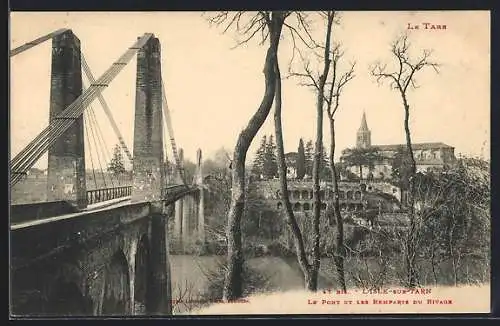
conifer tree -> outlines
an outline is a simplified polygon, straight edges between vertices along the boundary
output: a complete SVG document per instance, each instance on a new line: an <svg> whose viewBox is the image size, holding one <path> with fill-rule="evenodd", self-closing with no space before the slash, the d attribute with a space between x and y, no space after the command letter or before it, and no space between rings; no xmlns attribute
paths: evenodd
<svg viewBox="0 0 500 326"><path fill-rule="evenodd" d="M254 158L252 170L252 174L260 178L260 176L264 174L265 152L266 151L267 139L266 135L264 135L261 140L261 143L259 147L256 152L255 158Z"/></svg>
<svg viewBox="0 0 500 326"><path fill-rule="evenodd" d="M264 169L263 167L265 177L269 179L273 178L277 175L278 169L276 153L276 144L275 144L273 135L268 136L268 141L265 148L265 152Z"/></svg>
<svg viewBox="0 0 500 326"><path fill-rule="evenodd" d="M297 177L299 180L303 179L306 172L306 165L305 167L306 161L305 152L303 140L304 139L300 138L299 143L298 150L298 154L296 163Z"/></svg>
<svg viewBox="0 0 500 326"><path fill-rule="evenodd" d="M125 168L123 156L121 151L121 147L119 145L115 145L114 149L113 156L108 166L107 170L117 176L122 174L125 173Z"/></svg>
<svg viewBox="0 0 500 326"><path fill-rule="evenodd" d="M312 175L312 167L314 151L314 146L312 140L308 140L305 147L305 172L310 178Z"/></svg>

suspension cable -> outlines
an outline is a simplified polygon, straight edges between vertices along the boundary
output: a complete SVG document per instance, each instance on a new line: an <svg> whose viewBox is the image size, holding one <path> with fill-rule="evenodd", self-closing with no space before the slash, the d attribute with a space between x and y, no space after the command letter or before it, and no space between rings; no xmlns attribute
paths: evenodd
<svg viewBox="0 0 500 326"><path fill-rule="evenodd" d="M91 110L92 112L92 106L91 108L90 106L88 115L91 122L89 125L92 136L96 150L97 158L104 184L104 187L107 188L105 175L104 174L102 167L101 160L99 154L99 150L98 152L99 147L95 138L93 124L90 113Z"/></svg>
<svg viewBox="0 0 500 326"><path fill-rule="evenodd" d="M83 113L84 121L84 127L86 135L88 145L89 149L90 160L91 164L93 177L94 181L95 189L98 189L97 180L96 178L94 165L93 161L93 157L91 148L90 137L88 131L90 123L89 120L88 115L88 111L87 111Z"/></svg>
<svg viewBox="0 0 500 326"><path fill-rule="evenodd" d="M91 116L94 123L94 125L96 129L96 135L100 146L101 152L103 156L103 161L108 162L110 158L108 149L103 137L101 129L95 115L94 109L93 108L91 104L90 111L90 116ZM108 177L112 187L114 187L114 184L111 175L108 175Z"/></svg>
<svg viewBox="0 0 500 326"><path fill-rule="evenodd" d="M49 33L34 40L26 43L18 47L17 47L10 51L10 57L12 57L27 50L48 40L69 30L70 29L64 28L62 28L50 33Z"/></svg>
<svg viewBox="0 0 500 326"><path fill-rule="evenodd" d="M182 182L186 185L186 181L185 177L184 168L178 154L172 125L165 89L163 80L162 78L161 83L162 83L163 113L166 124L170 138L172 149L177 168L181 178Z"/></svg>
<svg viewBox="0 0 500 326"><path fill-rule="evenodd" d="M112 113L107 104L102 93L98 94L98 99L102 107L108 118L115 133L118 138L119 142L128 158L131 163L133 159L132 155L129 150L119 129L113 117ZM95 83L95 79L90 68L87 63L84 55L82 51L81 57L82 66L86 76L90 83Z"/></svg>
<svg viewBox="0 0 500 326"><path fill-rule="evenodd" d="M22 176L48 149L73 123L82 114L85 109L122 70L126 64L128 64L137 51L142 48L147 41L152 37L152 33L146 33L140 38L116 61L111 66L104 74L63 111L57 115L49 125L12 160L10 166L11 174L10 187L14 186Z"/></svg>

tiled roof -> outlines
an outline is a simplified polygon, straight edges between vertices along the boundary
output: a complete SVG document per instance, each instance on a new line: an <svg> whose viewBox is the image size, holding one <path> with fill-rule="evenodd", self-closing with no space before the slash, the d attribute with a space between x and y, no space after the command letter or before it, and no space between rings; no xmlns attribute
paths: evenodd
<svg viewBox="0 0 500 326"><path fill-rule="evenodd" d="M431 142L429 143L413 143L412 145L412 149L415 150L438 149L443 148L455 148L441 142ZM396 151L401 147L405 148L407 144L388 144L386 145L372 145L372 147L376 147L383 151Z"/></svg>

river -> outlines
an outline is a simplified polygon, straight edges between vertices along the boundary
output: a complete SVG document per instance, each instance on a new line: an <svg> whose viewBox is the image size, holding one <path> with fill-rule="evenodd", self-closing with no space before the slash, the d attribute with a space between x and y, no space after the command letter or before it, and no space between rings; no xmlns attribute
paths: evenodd
<svg viewBox="0 0 500 326"><path fill-rule="evenodd" d="M174 302L180 298L185 301L198 301L201 294L208 284L207 271L216 270L217 264L224 257L216 256L170 255L171 278L172 284L172 298L174 301L173 314L184 313L195 305L185 303L179 304ZM270 287L279 291L295 290L304 288L304 282L302 274L295 258L272 257L268 256L264 257L252 258L248 260L248 265L254 269L259 271L268 281ZM319 280L319 287L322 288L332 286L325 273L321 273Z"/></svg>

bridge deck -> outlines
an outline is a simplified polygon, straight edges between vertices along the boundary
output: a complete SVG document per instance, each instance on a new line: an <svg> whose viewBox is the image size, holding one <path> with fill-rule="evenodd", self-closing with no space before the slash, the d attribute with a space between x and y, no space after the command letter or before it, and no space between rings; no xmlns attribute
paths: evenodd
<svg viewBox="0 0 500 326"><path fill-rule="evenodd" d="M16 230L35 226L59 221L83 216L92 213L108 210L112 210L118 208L132 205L131 196L126 196L89 205L84 209L77 212L68 212L55 216L48 216L40 218L34 218L17 222L11 221L11 230ZM187 188L175 186L168 188L173 191L168 194L164 193L165 197L163 200L167 205L190 193L198 190L194 188ZM149 202L137 202L133 204L146 204Z"/></svg>
<svg viewBox="0 0 500 326"><path fill-rule="evenodd" d="M11 223L11 230L14 230L43 224L62 220L76 217L84 215L90 212L94 212L103 211L108 209L112 209L129 205L131 204L131 200L130 196L125 197L98 203L90 205L86 208L76 213L72 213L41 219L18 223Z"/></svg>

